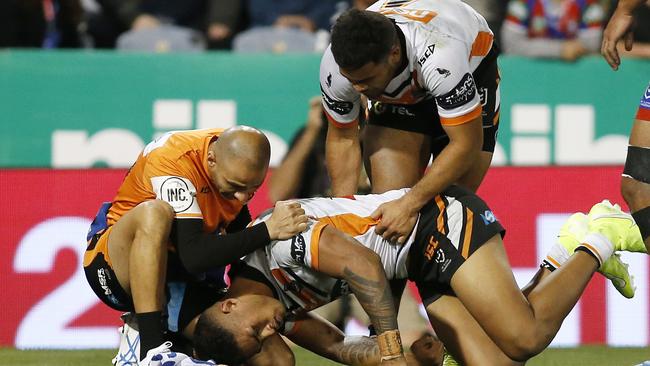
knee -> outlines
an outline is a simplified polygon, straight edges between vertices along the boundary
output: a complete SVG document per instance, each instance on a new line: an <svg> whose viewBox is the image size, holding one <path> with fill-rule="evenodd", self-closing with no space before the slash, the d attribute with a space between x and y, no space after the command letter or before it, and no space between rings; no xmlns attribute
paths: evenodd
<svg viewBox="0 0 650 366"><path fill-rule="evenodd" d="M524 362L535 356L543 351L547 344L542 337L539 337L533 326L530 330L526 330L512 335L502 349L509 358L515 361Z"/></svg>
<svg viewBox="0 0 650 366"><path fill-rule="evenodd" d="M139 204L140 213L139 218L138 232L148 235L164 234L168 234L172 224L175 214L173 209L167 202L160 200L152 200Z"/></svg>

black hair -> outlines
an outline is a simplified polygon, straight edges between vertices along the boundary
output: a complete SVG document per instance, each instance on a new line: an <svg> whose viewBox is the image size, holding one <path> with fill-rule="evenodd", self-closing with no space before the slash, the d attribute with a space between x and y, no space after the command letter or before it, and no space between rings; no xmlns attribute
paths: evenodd
<svg viewBox="0 0 650 366"><path fill-rule="evenodd" d="M343 13L337 20L332 28L331 37L331 50L335 60L339 67L350 70L355 70L370 62L377 63L384 60L397 40L397 34L394 23L388 18L376 12L355 9L353 8Z"/></svg>
<svg viewBox="0 0 650 366"><path fill-rule="evenodd" d="M238 365L242 364L249 358L236 342L234 334L221 326L218 322L210 319L208 315L202 314L199 318L196 325L193 339L195 354L197 358L204 360L211 359L218 363L222 363L230 365Z"/></svg>

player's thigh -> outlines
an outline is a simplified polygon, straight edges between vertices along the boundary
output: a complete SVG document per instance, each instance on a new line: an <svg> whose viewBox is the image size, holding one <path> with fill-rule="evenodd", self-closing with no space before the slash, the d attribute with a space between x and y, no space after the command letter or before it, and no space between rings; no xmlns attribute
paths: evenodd
<svg viewBox="0 0 650 366"><path fill-rule="evenodd" d="M517 285L500 236L495 235L473 253L454 274L451 280L451 287L464 306L493 340L501 347L511 344L517 344L526 333L535 329L535 319L529 304Z"/></svg>
<svg viewBox="0 0 650 366"><path fill-rule="evenodd" d="M265 339L263 343L261 351L246 362L246 365L253 366L291 366L295 365L295 358L293 353L281 336L277 333Z"/></svg>
<svg viewBox="0 0 650 366"><path fill-rule="evenodd" d="M508 358L490 338L462 304L455 296L444 295L426 307L427 314L436 333L447 349L456 359L464 365L521 365Z"/></svg>
<svg viewBox="0 0 650 366"><path fill-rule="evenodd" d="M168 230L171 225L174 213L172 208L166 202L159 200L152 200L141 203L127 212L113 225L108 241L108 251L111 263L120 284L127 293L130 293L129 278L129 265L131 254L131 246L137 231L141 229L150 229L154 226L160 226L159 230L163 232ZM163 249L162 243L151 243L158 244Z"/></svg>
<svg viewBox="0 0 650 366"><path fill-rule="evenodd" d="M635 120L633 126L631 130L629 143L634 146L645 147L650 147L650 121Z"/></svg>
<svg viewBox="0 0 650 366"><path fill-rule="evenodd" d="M368 125L364 128L363 137L364 158L372 185L372 190L377 193L399 188L411 187L420 179L428 161L429 152L427 136L417 132L406 131L378 125Z"/></svg>

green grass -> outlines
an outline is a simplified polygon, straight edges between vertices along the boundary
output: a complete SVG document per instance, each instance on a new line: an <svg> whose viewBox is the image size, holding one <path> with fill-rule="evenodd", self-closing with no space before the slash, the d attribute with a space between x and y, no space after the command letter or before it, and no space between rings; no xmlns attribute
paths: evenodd
<svg viewBox="0 0 650 366"><path fill-rule="evenodd" d="M597 347L580 347L582 348L559 349L549 349L529 362L528 365L534 366L631 366L645 360L650 359L650 348L619 348ZM0 365L5 366L108 366L115 353L113 350L93 350L71 351L37 350L23 351L7 348L0 348ZM306 351L295 348L297 365L320 366L329 366L338 364L321 359Z"/></svg>

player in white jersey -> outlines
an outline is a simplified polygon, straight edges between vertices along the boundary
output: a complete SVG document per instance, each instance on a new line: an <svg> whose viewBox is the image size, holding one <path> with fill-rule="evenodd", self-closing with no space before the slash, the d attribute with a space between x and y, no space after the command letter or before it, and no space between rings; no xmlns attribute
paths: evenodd
<svg viewBox="0 0 650 366"><path fill-rule="evenodd" d="M381 331L377 344L350 346L341 333L314 322L305 312L328 302L349 291L354 293L376 326L378 313L384 314L386 322L392 321L392 310L378 311L381 301L387 298L385 283L377 280L376 273L384 273L391 279L407 278L414 281L420 293L432 326L451 354L464 365L514 365L527 360L546 348L596 271L628 281L630 277L614 250L645 251L643 242L631 216L622 213L618 207L603 203L594 206L588 215L574 214L563 227L558 241L547 257L555 266L542 266L530 285L522 291L515 282L502 242L503 228L487 205L473 193L457 186L451 186L421 209L416 229L404 246L396 246L381 238L372 228L378 222L367 216L380 204L407 194L407 190L393 191L378 195L298 200L313 221L308 229L290 240L278 241L247 256L244 264L235 271L229 300L221 301L203 313L196 324L195 341L206 355L233 352L249 355L261 350L251 364L257 365L261 359L276 365L275 356L290 351L276 333L265 337L253 335L251 320L259 316L247 312L245 296L256 298L257 307L277 307L281 303L294 317L295 325L286 335L293 341L335 361L348 364L363 364L377 362L382 343ZM237 348L220 349L219 341L209 335L215 331L237 341ZM277 330L278 312L269 321Z"/></svg>
<svg viewBox="0 0 650 366"><path fill-rule="evenodd" d="M321 60L320 77L323 105L330 123L326 147L327 162L334 196L353 195L362 159L359 138L358 117L364 108L361 104L361 93L370 100L367 122L362 135L364 158L374 194L405 187L413 187L413 191L396 201L384 204L373 216L383 218L377 229L387 239L403 242L414 226L418 210L453 182L474 190L478 188L490 164L496 141L500 101L498 85L497 49L493 41L493 34L484 18L460 0L380 0L364 11L351 9L339 17L332 30L331 44ZM427 174L421 175L432 156L434 160Z"/></svg>

